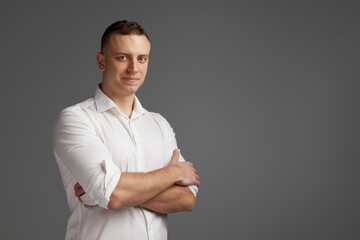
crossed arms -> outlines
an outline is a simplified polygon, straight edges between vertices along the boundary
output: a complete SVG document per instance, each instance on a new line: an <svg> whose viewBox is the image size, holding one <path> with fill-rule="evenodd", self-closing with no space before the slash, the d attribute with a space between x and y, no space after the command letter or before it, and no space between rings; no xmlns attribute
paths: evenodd
<svg viewBox="0 0 360 240"><path fill-rule="evenodd" d="M112 161L106 148L101 140L97 135L93 125L89 119L76 108L75 111L67 109L61 113L55 126L54 133L54 149L55 155L75 178L78 183L75 186L75 195L87 206L96 205L114 210L121 208L126 208L136 206L140 206L159 213L168 213L182 211L191 211L195 205L196 199L189 187L199 186L199 177L191 162L178 161L180 155L177 149L174 151L169 165L160 169L145 173L127 172L121 172L118 168ZM165 119L164 125L166 129L171 129L171 133L168 139L168 144L172 149L176 149L176 141L171 128Z"/></svg>
<svg viewBox="0 0 360 240"><path fill-rule="evenodd" d="M196 170L191 162L179 162L179 150L174 150L169 166L160 169L146 173L122 173L120 180L112 193L108 204L108 208L113 210L121 208L126 208L136 206L140 206L159 213L170 213L182 211L192 211L196 202L196 198L189 188L187 186L193 185L200 186L199 177ZM86 193L78 183L74 186L75 194L82 203L81 196ZM92 206L84 204L87 208Z"/></svg>

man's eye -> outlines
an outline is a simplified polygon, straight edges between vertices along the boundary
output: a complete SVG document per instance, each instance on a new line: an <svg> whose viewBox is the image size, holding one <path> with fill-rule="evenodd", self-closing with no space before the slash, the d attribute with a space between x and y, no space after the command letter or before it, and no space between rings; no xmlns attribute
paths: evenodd
<svg viewBox="0 0 360 240"><path fill-rule="evenodd" d="M146 60L146 58L142 57L140 57L139 60L141 62L145 62Z"/></svg>
<svg viewBox="0 0 360 240"><path fill-rule="evenodd" d="M126 60L128 58L125 56L121 56L117 58L120 60Z"/></svg>

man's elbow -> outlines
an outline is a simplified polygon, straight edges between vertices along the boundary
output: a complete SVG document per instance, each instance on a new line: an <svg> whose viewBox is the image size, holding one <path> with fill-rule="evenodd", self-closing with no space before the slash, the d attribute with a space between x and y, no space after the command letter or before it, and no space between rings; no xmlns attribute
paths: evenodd
<svg viewBox="0 0 360 240"><path fill-rule="evenodd" d="M108 203L107 208L111 210L115 210L119 208L121 208L121 204L120 201L119 201L113 197L110 197L110 199Z"/></svg>
<svg viewBox="0 0 360 240"><path fill-rule="evenodd" d="M185 211L192 212L195 207L196 203L196 198L192 193L188 195L190 196L186 198L188 199L187 200L185 206L184 205Z"/></svg>
<svg viewBox="0 0 360 240"><path fill-rule="evenodd" d="M117 209L129 207L128 204L126 204L125 198L120 195L119 193L115 192L113 192L110 197L110 199L108 203L107 208L111 210L115 210Z"/></svg>

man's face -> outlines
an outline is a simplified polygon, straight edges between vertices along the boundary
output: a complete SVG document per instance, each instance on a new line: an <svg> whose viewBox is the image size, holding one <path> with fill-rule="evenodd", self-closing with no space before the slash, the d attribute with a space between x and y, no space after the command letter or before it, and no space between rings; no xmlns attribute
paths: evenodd
<svg viewBox="0 0 360 240"><path fill-rule="evenodd" d="M103 77L102 88L104 92L113 96L128 95L136 94L135 93L143 83L146 76L150 49L150 41L143 35L127 35L113 34L104 48L102 53L98 53L97 58L99 67L103 72Z"/></svg>

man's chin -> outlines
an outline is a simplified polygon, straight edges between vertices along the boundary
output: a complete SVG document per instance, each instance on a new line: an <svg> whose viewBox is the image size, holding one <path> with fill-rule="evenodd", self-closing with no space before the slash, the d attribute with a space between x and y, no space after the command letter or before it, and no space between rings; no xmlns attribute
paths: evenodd
<svg viewBox="0 0 360 240"><path fill-rule="evenodd" d="M137 87L130 87L126 88L123 88L121 92L125 94L132 95L136 93L139 88Z"/></svg>

